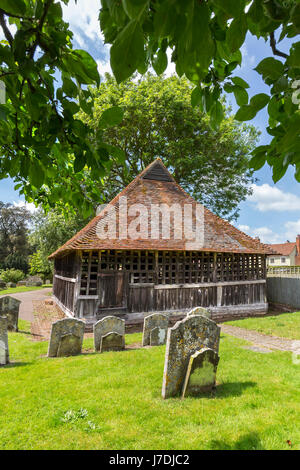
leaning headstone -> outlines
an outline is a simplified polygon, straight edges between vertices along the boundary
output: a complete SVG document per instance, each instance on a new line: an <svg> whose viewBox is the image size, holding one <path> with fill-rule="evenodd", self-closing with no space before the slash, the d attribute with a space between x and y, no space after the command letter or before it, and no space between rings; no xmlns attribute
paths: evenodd
<svg viewBox="0 0 300 470"><path fill-rule="evenodd" d="M209 348L202 348L201 350L191 355L182 391L182 398L189 396L196 396L203 393L211 392L215 386L216 380L216 375L219 358L217 352Z"/></svg>
<svg viewBox="0 0 300 470"><path fill-rule="evenodd" d="M162 393L163 398L175 396L181 392L191 355L205 347L212 349L218 354L220 335L220 327L212 320L200 315L191 315L176 323L173 327L168 330L163 380Z"/></svg>
<svg viewBox="0 0 300 470"><path fill-rule="evenodd" d="M48 352L48 357L57 357L66 356L77 355L81 353L85 327L85 322L74 318L65 318L57 321L52 324Z"/></svg>
<svg viewBox="0 0 300 470"><path fill-rule="evenodd" d="M93 327L94 335L94 346L96 351L100 351L101 342L101 338L109 333L116 333L124 337L125 333L125 320L115 316L107 316L95 323Z"/></svg>
<svg viewBox="0 0 300 470"><path fill-rule="evenodd" d="M110 332L106 334L101 336L100 350L101 354L102 352L111 351L117 351L124 350L125 348L125 339L124 335L113 332Z"/></svg>
<svg viewBox="0 0 300 470"><path fill-rule="evenodd" d="M8 322L6 317L0 317L0 365L6 365L9 361L8 338L7 329Z"/></svg>
<svg viewBox="0 0 300 470"><path fill-rule="evenodd" d="M194 315L201 315L205 316L209 318L211 318L211 313L206 309L202 307L195 307L187 313L187 316Z"/></svg>
<svg viewBox="0 0 300 470"><path fill-rule="evenodd" d="M9 331L18 331L18 321L19 315L20 301L10 296L7 296L0 298L0 317L6 316L7 320L7 327Z"/></svg>
<svg viewBox="0 0 300 470"><path fill-rule="evenodd" d="M151 314L144 318L143 335L142 346L154 345L159 345L165 343L168 326L168 316L163 314ZM151 331L156 328L160 329L153 333L153 344L151 344ZM156 343L158 344L155 344L155 338L157 338Z"/></svg>

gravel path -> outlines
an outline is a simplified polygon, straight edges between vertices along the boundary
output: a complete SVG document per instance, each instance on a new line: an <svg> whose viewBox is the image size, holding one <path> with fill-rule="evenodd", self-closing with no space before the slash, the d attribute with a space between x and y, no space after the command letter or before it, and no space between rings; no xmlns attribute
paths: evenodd
<svg viewBox="0 0 300 470"><path fill-rule="evenodd" d="M295 351L297 348L297 341L291 339L265 335L261 333L251 330L229 325L221 324L221 329L224 333L252 342L256 346L261 346L265 348L273 350L290 351Z"/></svg>
<svg viewBox="0 0 300 470"><path fill-rule="evenodd" d="M9 294L11 296L21 301L19 314L19 318L32 322L34 321L33 309L33 301L42 301L49 298L49 292L51 292L52 288L45 288L41 289L32 291Z"/></svg>

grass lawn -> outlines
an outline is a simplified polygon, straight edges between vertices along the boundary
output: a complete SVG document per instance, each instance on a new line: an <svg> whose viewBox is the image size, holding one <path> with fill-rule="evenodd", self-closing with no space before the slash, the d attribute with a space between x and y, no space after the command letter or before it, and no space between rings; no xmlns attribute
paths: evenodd
<svg viewBox="0 0 300 470"><path fill-rule="evenodd" d="M38 286L21 286L13 288L3 289L5 290L0 290L0 297L3 295L18 293L30 291L39 290L47 287L48 288L52 288L52 284L44 284L46 285Z"/></svg>
<svg viewBox="0 0 300 470"><path fill-rule="evenodd" d="M287 440L291 440L293 449L300 449L300 406L299 395L300 381L299 366L292 363L291 354L287 352L275 352L268 354L262 354L242 348L247 342L228 336L221 335L220 360L217 378L219 384L215 398L207 396L182 400L178 398L162 400L161 393L165 346L106 353L90 353L68 358L46 358L48 342L34 342L30 339L28 322L20 321L20 333L9 333L10 360L15 362L0 369L0 449L7 449L202 449L290 449ZM126 335L126 343L133 343L141 340L141 334ZM84 341L84 348L92 348L92 338Z"/></svg>
<svg viewBox="0 0 300 470"><path fill-rule="evenodd" d="M297 340L300 340L300 312L293 313L286 313L278 315L266 317L258 318L250 318L228 322L226 322L227 324L257 331L264 334L269 335L284 337Z"/></svg>

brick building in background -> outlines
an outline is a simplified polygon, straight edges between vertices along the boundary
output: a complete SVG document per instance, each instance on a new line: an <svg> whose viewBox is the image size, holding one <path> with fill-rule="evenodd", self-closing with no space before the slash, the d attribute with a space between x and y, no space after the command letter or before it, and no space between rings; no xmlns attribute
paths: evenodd
<svg viewBox="0 0 300 470"><path fill-rule="evenodd" d="M271 267L274 266L300 266L300 235L297 235L295 242L286 241L286 243L278 244L270 244L268 245L273 251L277 253L276 255L269 255L267 258L267 265Z"/></svg>

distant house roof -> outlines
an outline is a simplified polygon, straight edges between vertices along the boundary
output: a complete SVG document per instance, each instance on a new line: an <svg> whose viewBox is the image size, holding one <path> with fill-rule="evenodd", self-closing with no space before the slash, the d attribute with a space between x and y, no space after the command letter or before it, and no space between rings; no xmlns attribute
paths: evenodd
<svg viewBox="0 0 300 470"><path fill-rule="evenodd" d="M285 256L289 256L293 251L296 246L296 242L285 242L287 243L277 244L269 244L268 247L273 250L276 254L279 254Z"/></svg>
<svg viewBox="0 0 300 470"><path fill-rule="evenodd" d="M126 236L120 236L119 229L119 210L121 197L127 197L128 208L134 204L141 204L149 210L154 205L166 204L167 205L178 204L182 207L186 204L197 205L196 201L179 186L160 159L157 159L146 168L94 218L79 232L48 258L53 258L73 250L93 250L108 249L131 250L183 250L200 251L269 254L274 253L270 247L261 243L242 232L204 207L202 228L203 232L203 242L199 248L191 248L190 239L184 235L182 239L174 238L174 231L180 222L171 218L171 236L167 239L163 237L163 230L162 223L158 223L159 236L154 238L141 236L137 239L131 239L125 230ZM99 238L99 228L107 222L107 214L109 210L115 210L117 225L116 238ZM127 227L136 218L137 214L133 216L127 215Z"/></svg>

